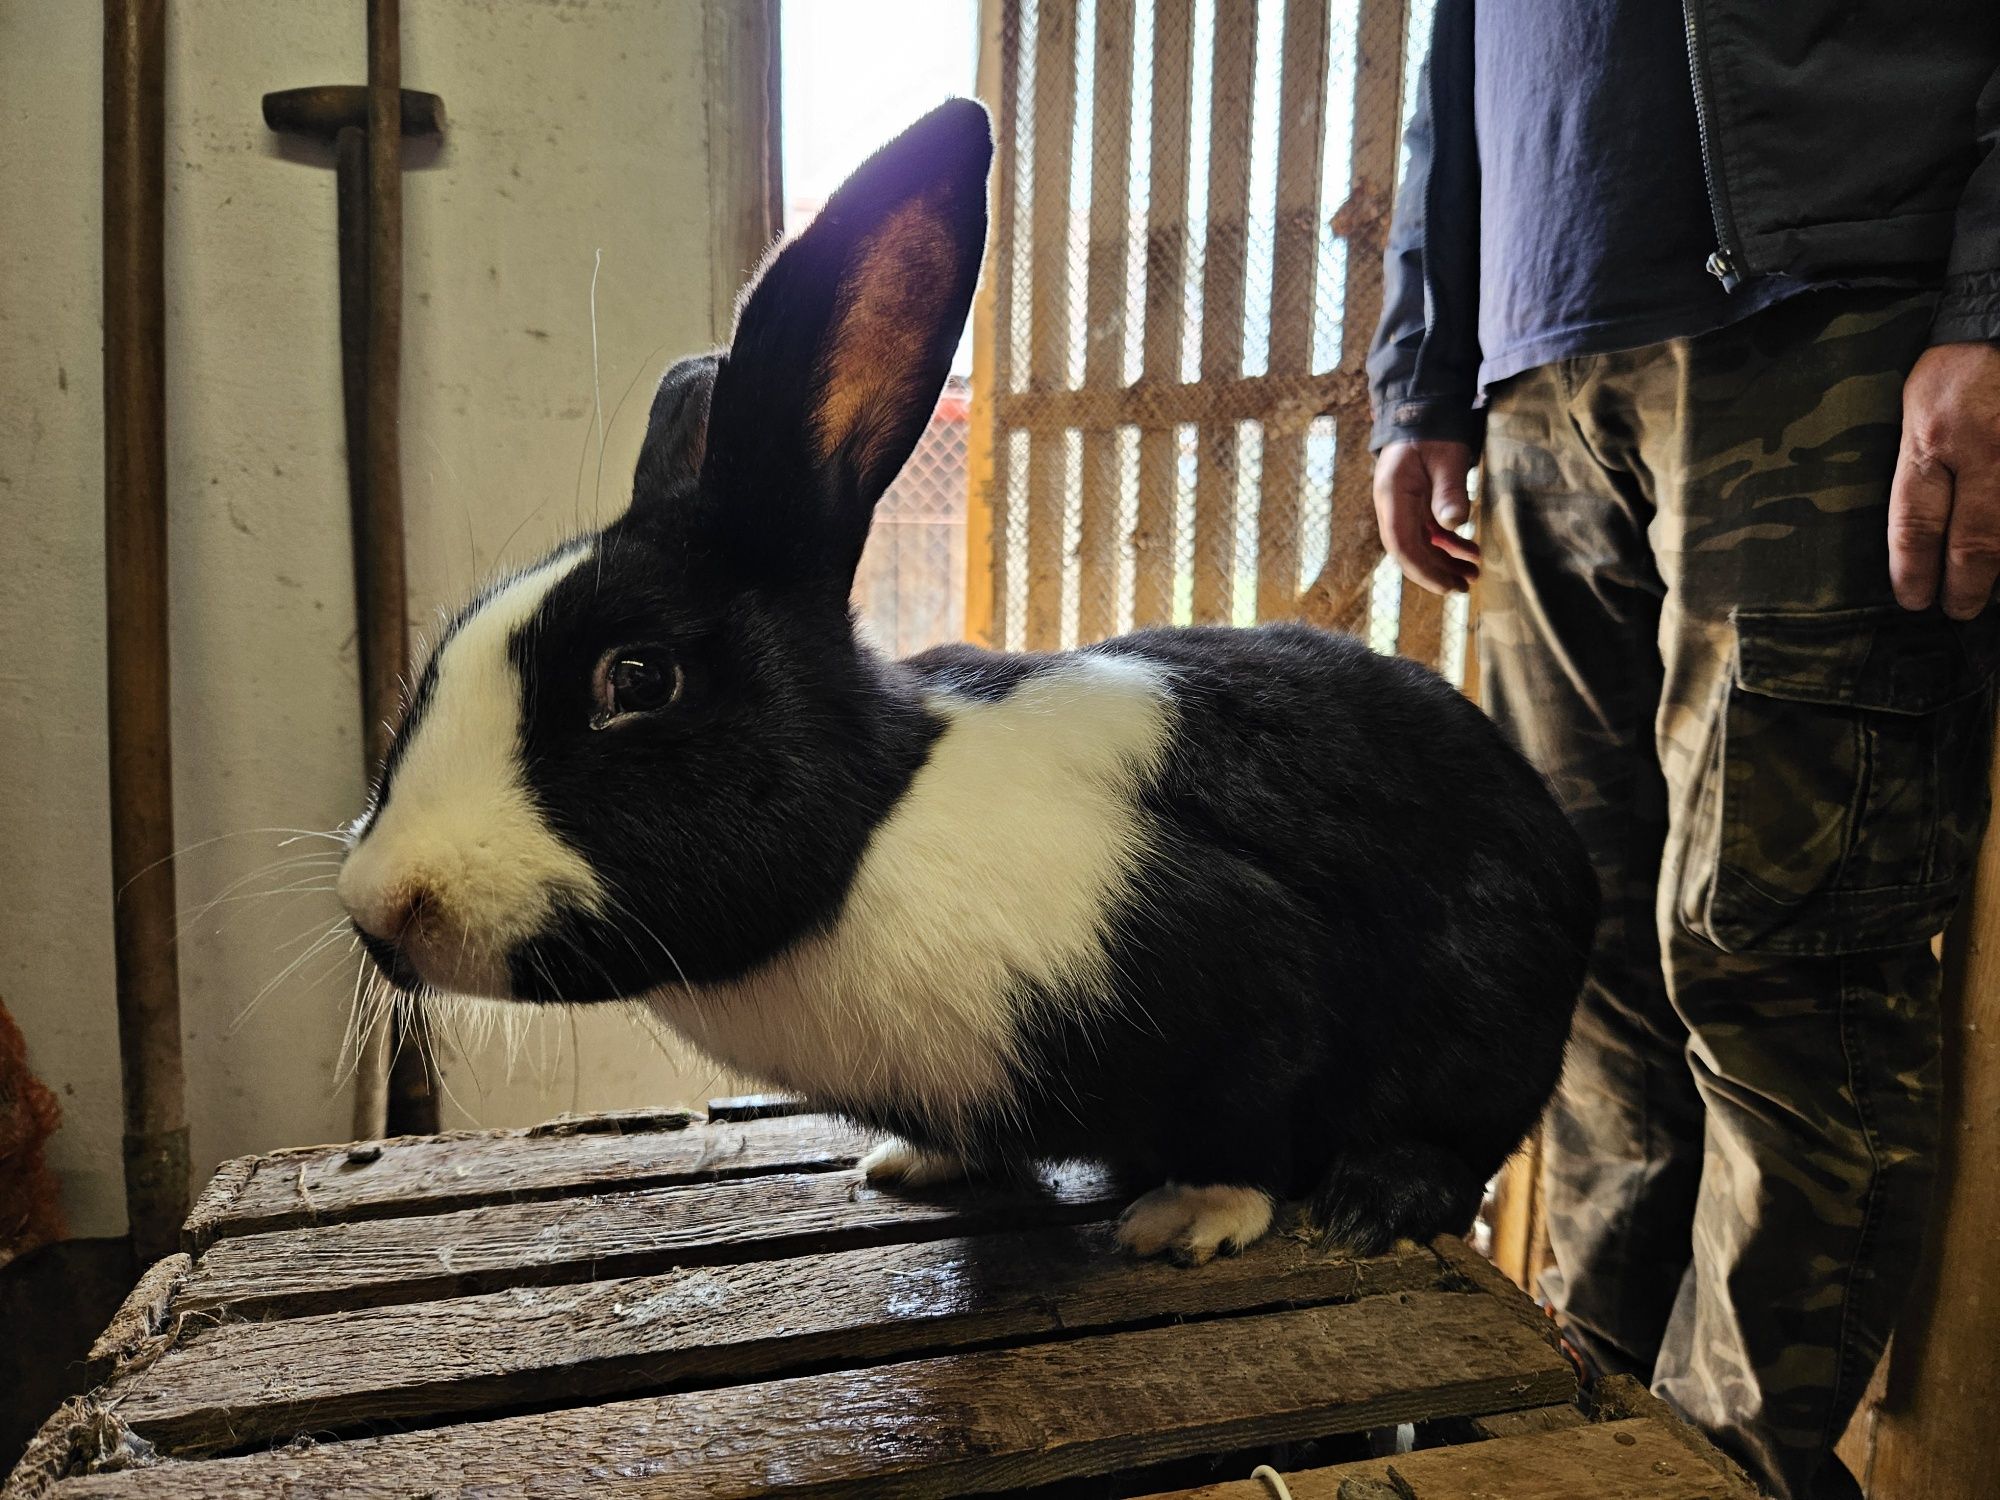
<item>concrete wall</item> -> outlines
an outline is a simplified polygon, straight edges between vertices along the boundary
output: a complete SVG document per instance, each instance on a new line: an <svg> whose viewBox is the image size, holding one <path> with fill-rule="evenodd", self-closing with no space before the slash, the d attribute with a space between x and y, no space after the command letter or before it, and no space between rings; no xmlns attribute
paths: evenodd
<svg viewBox="0 0 2000 1500"><path fill-rule="evenodd" d="M355 971L344 940L311 952L335 919L325 841L284 832L330 829L356 812L362 791L337 342L332 175L327 157L271 137L258 116L264 91L362 76L362 8L265 0L176 0L170 7L167 260L174 700L184 1021L196 1177L231 1155L348 1135L351 1101L337 1064ZM445 97L448 140L407 175L404 453L414 619L624 501L651 380L667 358L714 342L702 4L647 0L404 0L405 83ZM27 1034L32 1067L60 1093L66 1121L51 1146L74 1234L118 1234L123 1224L105 796L99 272L101 30L97 7L56 0L12 0L0 16L0 514L0 994ZM475 1041L447 1057L447 1123L516 1123L559 1112L699 1098L712 1078L669 1057L623 1015L539 1016L514 1037ZM602 389L605 439L600 491L594 391ZM598 252L595 368L590 287Z"/></svg>

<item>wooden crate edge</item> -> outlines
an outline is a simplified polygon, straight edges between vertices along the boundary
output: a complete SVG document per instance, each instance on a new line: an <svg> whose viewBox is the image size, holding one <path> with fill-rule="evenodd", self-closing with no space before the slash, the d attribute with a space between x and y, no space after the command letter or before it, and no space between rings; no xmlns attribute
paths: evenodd
<svg viewBox="0 0 2000 1500"><path fill-rule="evenodd" d="M1585 1387L1582 1400L1596 1422L1640 1417L1654 1421L1731 1483L1739 1485L1749 1493L1762 1493L1745 1470L1638 1380L1626 1374L1601 1377Z"/></svg>

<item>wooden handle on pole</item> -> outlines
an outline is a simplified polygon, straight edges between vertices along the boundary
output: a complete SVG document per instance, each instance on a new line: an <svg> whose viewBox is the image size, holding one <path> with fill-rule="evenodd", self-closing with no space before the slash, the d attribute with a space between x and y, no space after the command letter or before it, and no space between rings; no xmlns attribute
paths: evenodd
<svg viewBox="0 0 2000 1500"><path fill-rule="evenodd" d="M188 1206L189 1153L178 992L168 639L164 312L164 0L106 0L104 76L104 386L108 708L115 961L124 1111L124 1156L128 1219L137 1254L147 1262L174 1250Z"/></svg>

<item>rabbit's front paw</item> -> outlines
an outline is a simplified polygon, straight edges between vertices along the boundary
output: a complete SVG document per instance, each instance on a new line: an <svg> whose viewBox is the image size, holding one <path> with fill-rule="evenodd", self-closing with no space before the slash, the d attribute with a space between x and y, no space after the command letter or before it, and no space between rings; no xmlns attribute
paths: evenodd
<svg viewBox="0 0 2000 1500"><path fill-rule="evenodd" d="M963 1159L951 1154L929 1150L892 1137L883 1142L861 1158L859 1165L867 1181L875 1185L897 1185L914 1188L964 1180L971 1174Z"/></svg>
<svg viewBox="0 0 2000 1500"><path fill-rule="evenodd" d="M1259 1189L1216 1185L1194 1186L1170 1183L1137 1199L1122 1216L1117 1233L1120 1244L1139 1256L1167 1255L1181 1265L1201 1265L1219 1254L1236 1254L1265 1235L1272 1222L1273 1204L1269 1195Z"/></svg>

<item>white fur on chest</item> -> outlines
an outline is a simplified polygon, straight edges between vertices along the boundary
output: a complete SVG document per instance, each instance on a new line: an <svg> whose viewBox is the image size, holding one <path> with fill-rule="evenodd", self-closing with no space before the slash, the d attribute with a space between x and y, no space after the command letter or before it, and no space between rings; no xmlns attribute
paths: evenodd
<svg viewBox="0 0 2000 1500"><path fill-rule="evenodd" d="M979 1106L1006 1105L1007 1066L1034 1017L1021 1014L1023 988L1032 986L1064 1007L1088 1012L1105 994L1107 922L1145 851L1148 824L1136 805L1137 788L1153 773L1171 732L1172 707L1161 669L1130 657L1074 656L993 703L940 693L929 704L948 724L908 791L871 840L836 924L742 981L696 992L667 987L652 998L660 1013L704 1050L730 1066L831 1103L887 1104L922 1113L944 1130Z"/></svg>

